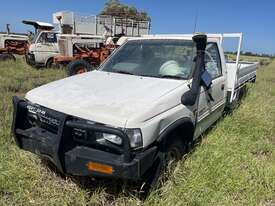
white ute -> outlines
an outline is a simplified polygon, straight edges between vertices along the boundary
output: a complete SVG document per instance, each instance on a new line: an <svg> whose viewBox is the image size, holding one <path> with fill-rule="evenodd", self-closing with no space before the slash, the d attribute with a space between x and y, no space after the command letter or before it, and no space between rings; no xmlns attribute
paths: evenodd
<svg viewBox="0 0 275 206"><path fill-rule="evenodd" d="M151 183L157 178L162 167L173 159L180 159L188 146L193 141L222 116L225 108L229 108L237 102L240 94L247 82L255 82L258 63L239 62L242 34L191 34L189 35L152 35L136 38L131 38L119 48L102 64L98 70L56 81L32 90L26 94L25 99L13 98L14 110L13 131L17 143L20 148L33 152L50 160L64 173L85 176L98 176L147 181ZM222 45L223 38L239 38L237 62L226 62Z"/></svg>

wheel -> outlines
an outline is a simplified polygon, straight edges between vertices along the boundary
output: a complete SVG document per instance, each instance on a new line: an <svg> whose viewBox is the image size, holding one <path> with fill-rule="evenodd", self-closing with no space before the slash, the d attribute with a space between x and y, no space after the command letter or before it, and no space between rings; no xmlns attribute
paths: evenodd
<svg viewBox="0 0 275 206"><path fill-rule="evenodd" d="M239 97L239 101L241 101L244 97L245 99L245 97L247 93L247 85L244 85L240 90Z"/></svg>
<svg viewBox="0 0 275 206"><path fill-rule="evenodd" d="M9 60L16 61L16 59L14 55L12 54L6 53L4 54L0 54L0 61L4 61Z"/></svg>
<svg viewBox="0 0 275 206"><path fill-rule="evenodd" d="M49 68L55 68L56 66L54 62L53 58L51 58L47 61L46 65L46 69L47 68L51 69Z"/></svg>
<svg viewBox="0 0 275 206"><path fill-rule="evenodd" d="M89 71L93 70L93 68L87 61L83 60L77 60L70 62L67 67L69 77L70 76L71 76L84 73Z"/></svg>
<svg viewBox="0 0 275 206"><path fill-rule="evenodd" d="M182 157L184 153L187 149L187 147L178 137L174 137L174 138L172 141L168 142L166 149L164 153L165 157L164 167L166 167L163 169L169 170L173 170L176 165L176 164Z"/></svg>
<svg viewBox="0 0 275 206"><path fill-rule="evenodd" d="M165 144L165 147L163 152L162 155L158 156L152 167L146 173L144 177L143 183L140 190L143 191L144 195L147 196L151 190L153 188L163 184L167 179L171 173L175 168L177 162L182 159L183 155L188 152L188 143L182 140L178 135L174 134L174 135L169 136L168 140Z"/></svg>
<svg viewBox="0 0 275 206"><path fill-rule="evenodd" d="M238 104L239 106L240 96L240 90L238 90L234 92L233 100L225 109L225 114L229 114L232 113L235 108L237 108Z"/></svg>
<svg viewBox="0 0 275 206"><path fill-rule="evenodd" d="M226 114L228 114L232 113L234 109L236 109L239 105L241 101L245 96L247 92L247 88L245 84L244 86L237 90L234 94L233 100L230 105L226 108L225 109Z"/></svg>

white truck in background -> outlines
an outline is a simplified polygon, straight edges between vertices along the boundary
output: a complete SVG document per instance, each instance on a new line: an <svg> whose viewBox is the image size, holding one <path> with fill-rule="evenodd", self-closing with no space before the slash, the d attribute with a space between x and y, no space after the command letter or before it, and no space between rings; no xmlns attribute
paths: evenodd
<svg viewBox="0 0 275 206"><path fill-rule="evenodd" d="M87 16L75 14L74 12L68 11L61 11L53 14L53 24L35 21L30 21L24 20L23 23L34 26L36 31L36 33L30 46L28 54L26 57L28 63L32 65L51 67L54 63L54 57L58 55L66 57L72 58L75 50L74 45L78 43L78 47L89 48L95 44L99 47L98 44L104 44L108 37L115 37L118 35L122 34L126 36L137 36L147 34L149 34L150 26L150 22L136 21L129 19L118 18L110 16L99 16L91 15ZM67 58L63 61L67 63Z"/></svg>
<svg viewBox="0 0 275 206"><path fill-rule="evenodd" d="M202 133L221 117L226 108L232 108L239 99L241 93L247 83L255 81L258 63L249 62L243 63L239 61L241 46L242 34L189 34L187 35L152 35L136 38L129 38L127 42L120 47L96 70L53 82L29 91L24 98L13 97L14 110L12 131L19 147L32 152L49 160L61 171L66 174L123 179L144 182L149 186L155 183L161 171L174 160L179 160L192 142L196 140ZM222 46L223 38L239 38L239 43L236 62L226 62Z"/></svg>
<svg viewBox="0 0 275 206"><path fill-rule="evenodd" d="M52 67L53 63L53 57L59 54L59 50L57 42L57 36L58 32L53 29L55 28L53 24L43 22L26 20L21 21L27 25L32 25L35 29L35 33L31 40L28 50L26 54L26 61L29 65L36 66L41 66Z"/></svg>

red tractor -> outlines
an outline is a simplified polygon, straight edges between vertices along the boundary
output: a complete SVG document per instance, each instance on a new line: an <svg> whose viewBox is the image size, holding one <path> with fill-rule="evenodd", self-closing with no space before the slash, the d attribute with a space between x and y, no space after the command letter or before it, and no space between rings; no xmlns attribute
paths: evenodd
<svg viewBox="0 0 275 206"><path fill-rule="evenodd" d="M115 44L117 37L113 38L108 38L106 43L102 37L103 36L99 36L71 35L60 35L58 43L60 52L60 55L54 56L54 63L57 65L67 66L68 74L70 76L86 72L92 70L96 68L111 54L113 50L120 45Z"/></svg>

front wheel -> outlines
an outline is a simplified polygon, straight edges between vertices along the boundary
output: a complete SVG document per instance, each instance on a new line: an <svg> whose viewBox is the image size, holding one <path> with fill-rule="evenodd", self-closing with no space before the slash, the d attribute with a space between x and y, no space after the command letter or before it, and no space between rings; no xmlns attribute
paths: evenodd
<svg viewBox="0 0 275 206"><path fill-rule="evenodd" d="M47 69L57 68L57 66L54 62L54 60L55 59L51 58L47 61L46 66Z"/></svg>
<svg viewBox="0 0 275 206"><path fill-rule="evenodd" d="M170 172L175 169L176 164L182 157L184 153L187 149L187 148L179 138L176 138L170 142L168 142L167 147L164 154L165 154L165 156L164 169L169 172Z"/></svg>
<svg viewBox="0 0 275 206"><path fill-rule="evenodd" d="M185 143L179 136L175 135L171 135L166 144L163 153L156 158L156 160L151 168L146 172L143 183L140 189L144 193L145 197L150 193L151 189L163 184L174 170L178 161L182 159L183 155L188 152L188 143Z"/></svg>
<svg viewBox="0 0 275 206"><path fill-rule="evenodd" d="M70 62L67 67L68 72L68 76L71 76L80 74L93 70L93 68L87 61L83 60L76 60L71 62Z"/></svg>

